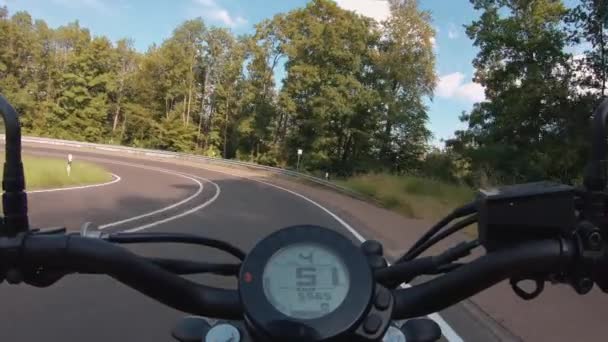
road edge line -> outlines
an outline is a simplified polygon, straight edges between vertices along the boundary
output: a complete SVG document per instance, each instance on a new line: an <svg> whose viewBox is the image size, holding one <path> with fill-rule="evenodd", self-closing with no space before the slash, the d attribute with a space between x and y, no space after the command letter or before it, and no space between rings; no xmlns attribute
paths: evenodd
<svg viewBox="0 0 608 342"><path fill-rule="evenodd" d="M264 184L284 191L301 198L314 205L332 217L361 242L367 241L356 229L355 229L343 219L322 205L310 198L295 191L267 182L257 179L241 175L233 174L223 171L206 168L201 166L200 168L209 171L230 175ZM440 327L442 331L442 335L450 342L464 342L461 336L437 313L434 313L427 316L434 320ZM403 284L402 287L407 288L412 286L408 284Z"/></svg>

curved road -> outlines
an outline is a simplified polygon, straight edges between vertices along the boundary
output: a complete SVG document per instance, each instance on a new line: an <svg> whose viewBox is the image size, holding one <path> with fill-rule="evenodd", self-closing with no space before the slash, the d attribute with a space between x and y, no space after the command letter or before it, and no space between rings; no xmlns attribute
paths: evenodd
<svg viewBox="0 0 608 342"><path fill-rule="evenodd" d="M33 146L25 145L24 153L64 158L69 151L78 159L100 164L122 179L107 185L74 190L32 193L28 196L32 227L49 227L64 226L77 231L84 222L91 221L110 231L125 231L134 230L188 232L229 241L247 251L261 238L282 227L298 224L316 224L334 229L358 242L357 233L333 213L297 193L269 184L233 175L242 171L231 170L227 173L178 163L64 147ZM78 275L66 277L51 287L40 289L28 286L0 285L0 341L170 341L170 329L184 314L156 302L106 276ZM505 281L467 301L444 310L442 314L466 341L527 340L543 340L547 337L554 341L584 340L589 341L605 341L605 319L608 315L608 297L596 290L587 296L578 296L566 287L548 286L544 294L534 301L518 300ZM300 189L311 198L321 201L360 230L366 237L375 237L384 242L387 254L396 255L425 229L400 216L357 201L349 201L349 205L338 205L340 195L319 189L287 186ZM142 254L223 262L232 261L228 255L202 247L165 244L130 247ZM223 277L193 277L216 286L234 287L234 280ZM453 242L447 241L440 249Z"/></svg>
<svg viewBox="0 0 608 342"><path fill-rule="evenodd" d="M197 233L214 238L225 239L247 251L261 238L282 227L298 224L315 224L335 229L357 241L338 220L315 205L293 194L269 185L218 172L179 165L168 167L167 163L96 154L79 150L72 152L77 159L95 162L121 177L120 181L104 186L67 191L33 193L29 195L30 218L32 227L66 226L70 230L76 230L87 221L91 221L110 231L128 231L141 230ZM0 297L3 313L0 322L0 340L15 341L81 341L168 341L171 327L183 314L156 302L105 276L80 275L66 277L52 287L41 289L25 286L2 286ZM169 257L193 258L208 261L229 261L230 257L203 247L163 244L136 247L138 253ZM23 153L65 158L66 152L51 148L26 148ZM204 280L216 285L234 287L233 279L207 276Z"/></svg>

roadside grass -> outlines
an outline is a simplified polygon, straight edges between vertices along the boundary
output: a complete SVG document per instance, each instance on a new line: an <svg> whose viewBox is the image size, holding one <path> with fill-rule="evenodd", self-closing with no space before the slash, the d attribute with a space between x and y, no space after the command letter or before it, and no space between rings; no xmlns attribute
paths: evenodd
<svg viewBox="0 0 608 342"><path fill-rule="evenodd" d="M66 168L67 161L61 159L32 156L24 156L23 161L26 180L26 190L34 190L75 186L103 183L111 180L112 176L108 171L96 165L86 162L79 161L75 159L72 164L71 172L70 176L67 175ZM0 176L3 172L2 167L0 167ZM3 155L0 162L4 163Z"/></svg>
<svg viewBox="0 0 608 342"><path fill-rule="evenodd" d="M475 190L463 185L451 184L436 180L414 176L401 176L386 174L369 174L336 181L336 183L351 189L375 200L384 207L400 213L406 217L434 221L442 218L455 208L472 200L475 194Z"/></svg>

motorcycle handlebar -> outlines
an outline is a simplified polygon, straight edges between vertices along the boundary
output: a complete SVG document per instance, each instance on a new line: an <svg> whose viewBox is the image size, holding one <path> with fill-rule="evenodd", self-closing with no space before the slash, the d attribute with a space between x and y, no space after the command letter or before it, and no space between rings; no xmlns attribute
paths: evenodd
<svg viewBox="0 0 608 342"><path fill-rule="evenodd" d="M101 273L109 275L124 284L148 296L173 308L190 314L228 319L237 319L242 318L242 310L238 293L234 290L222 289L201 285L173 274L135 254L123 248L101 240L72 235L55 236L51 235L30 235L24 239L22 254L22 261L27 265L43 267L82 273Z"/></svg>
<svg viewBox="0 0 608 342"><path fill-rule="evenodd" d="M67 272L90 273L103 273L144 294L175 309L196 315L225 319L243 319L243 310L240 301L238 291L211 287L198 284L176 275L125 249L102 240L74 235L34 235L27 235L23 241L19 258L16 264L32 269L60 270ZM393 319L403 319L421 316L436 312L467 298L507 278L537 274L562 274L572 266L578 253L574 242L558 239L529 242L507 249L492 252L437 278L413 287L394 291L395 308ZM0 247L0 260L7 256Z"/></svg>
<svg viewBox="0 0 608 342"><path fill-rule="evenodd" d="M575 244L569 241L556 239L529 242L503 250L495 251L490 254L483 256L448 273L425 283L404 289L394 291L395 304L394 319L404 319L426 315L439 311L474 295L501 281L512 277L527 276L538 274L564 274L574 261L577 254Z"/></svg>

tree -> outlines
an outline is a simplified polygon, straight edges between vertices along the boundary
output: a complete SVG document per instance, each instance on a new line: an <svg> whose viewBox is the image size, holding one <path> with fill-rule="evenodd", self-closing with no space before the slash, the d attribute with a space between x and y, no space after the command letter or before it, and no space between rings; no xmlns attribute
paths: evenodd
<svg viewBox="0 0 608 342"><path fill-rule="evenodd" d="M573 43L578 45L584 42L589 43L591 48L584 52L584 58L579 65L580 87L586 90L596 90L600 97L605 96L608 77L608 0L582 0L581 3L572 10L568 19L573 27Z"/></svg>
<svg viewBox="0 0 608 342"><path fill-rule="evenodd" d="M237 125L237 130L240 136L238 154L250 160L276 165L278 156L277 136L273 137L276 133L278 125L277 120L277 93L275 87L274 73L283 54L272 22L264 21L256 26L256 31L255 35L244 40L246 51L246 73L244 81L242 114Z"/></svg>
<svg viewBox="0 0 608 342"><path fill-rule="evenodd" d="M436 81L435 68L435 58L432 45L432 40L435 33L432 27L430 14L419 10L416 0L390 0L391 16L381 26L381 35L379 39L377 52L374 56L374 87L380 91L381 103L379 109L381 114L382 128L378 133L379 151L379 158L392 168L403 169L420 159L425 150L425 146L431 134L425 125L428 119L426 107L423 102L424 96L432 96Z"/></svg>
<svg viewBox="0 0 608 342"><path fill-rule="evenodd" d="M130 99L133 95L133 78L137 69L137 54L133 47L133 41L126 39L122 39L117 42L115 51L112 62L112 74L108 86L108 95L112 107L111 114L111 133L115 135L121 119L121 113L125 122L126 118L124 114L124 103L125 98Z"/></svg>
<svg viewBox="0 0 608 342"><path fill-rule="evenodd" d="M309 166L313 168L331 169L341 173L348 173L353 166L350 162L360 132L368 131L371 120L366 120L367 110L371 96L362 82L362 77L366 58L373 40L369 39L372 29L370 21L338 7L331 1L317 0L309 3L306 8L292 11L284 17L276 17L279 34L282 40L282 50L288 58L286 65L287 74L282 90L295 111L288 113L291 126L287 130L287 149L294 152L298 147L310 151Z"/></svg>
<svg viewBox="0 0 608 342"><path fill-rule="evenodd" d="M462 116L462 120L468 122L469 128L465 131L457 132L457 139L447 142L471 161L473 168L477 170L491 170L499 178L509 178L516 181L551 177L569 181L575 177L580 170L581 160L585 154L581 153L580 134L582 127L587 127L588 112L579 110L572 100L570 55L564 52L567 39L563 26L567 11L561 1L549 0L526 1L510 0L471 0L475 8L482 11L481 17L467 27L467 33L480 50L473 63L476 68L475 80L485 87L487 100L474 106L471 112ZM565 147L563 141L572 142Z"/></svg>
<svg viewBox="0 0 608 342"><path fill-rule="evenodd" d="M238 87L242 74L242 64L244 60L244 53L243 46L225 29L212 28L206 35L202 59L202 75L203 79L201 93L203 100L199 120L198 136L205 136L200 143L203 149L215 155L222 150L224 156L228 154L228 128L236 113L235 107L238 99Z"/></svg>
<svg viewBox="0 0 608 342"><path fill-rule="evenodd" d="M374 168L410 172L427 147L426 110L422 104L424 96L430 96L434 81L430 15L418 10L415 0L392 1L392 18L383 24L340 8L331 0L313 0L305 6L256 24L254 35L237 37L229 29L209 27L199 18L181 23L168 38L142 53L136 51L128 38L113 42L102 36L94 37L76 21L52 30L41 20L34 21L25 11L10 15L5 6L0 11L0 89L22 114L23 128L26 133L71 139L125 144L144 147L194 152L284 166L295 164L294 150L305 148L305 168L329 170L345 175ZM286 76L281 84L274 78L283 66Z"/></svg>

